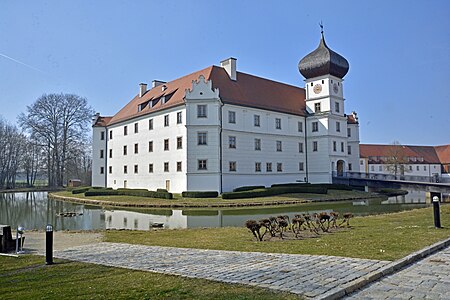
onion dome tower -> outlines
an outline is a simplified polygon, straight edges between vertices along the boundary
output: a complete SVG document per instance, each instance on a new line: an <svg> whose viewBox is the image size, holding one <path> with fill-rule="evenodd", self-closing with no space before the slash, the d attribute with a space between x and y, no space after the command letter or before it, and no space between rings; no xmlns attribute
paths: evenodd
<svg viewBox="0 0 450 300"><path fill-rule="evenodd" d="M349 69L349 64L347 60L342 56L330 49L327 45L324 38L323 29L321 35L321 39L318 47L314 51L310 53L300 60L298 67L301 74L307 79L308 79L325 75L332 75L341 79L346 75Z"/></svg>

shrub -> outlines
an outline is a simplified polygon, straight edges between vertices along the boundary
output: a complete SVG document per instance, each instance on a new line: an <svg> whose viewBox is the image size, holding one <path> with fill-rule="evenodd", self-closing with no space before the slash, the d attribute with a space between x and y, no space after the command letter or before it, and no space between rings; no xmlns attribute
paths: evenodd
<svg viewBox="0 0 450 300"><path fill-rule="evenodd" d="M252 190L259 189L263 189L266 187L264 186L244 186L240 187L233 189L233 192L247 191Z"/></svg>
<svg viewBox="0 0 450 300"><path fill-rule="evenodd" d="M90 187L83 187L81 188L77 188L72 190L72 194L79 194L84 193L89 190L90 190Z"/></svg>
<svg viewBox="0 0 450 300"><path fill-rule="evenodd" d="M277 186L269 188L252 190L248 191L232 192L227 192L222 194L222 199L235 199L250 198L263 197L283 194L292 193L305 193L322 194L326 194L328 191L326 187L319 187L308 185L302 184L304 185L299 185Z"/></svg>
<svg viewBox="0 0 450 300"><path fill-rule="evenodd" d="M314 184L311 186L316 186L325 187L329 189L340 190L347 190L351 191L353 188L351 186L343 184L338 184L324 183L322 184Z"/></svg>
<svg viewBox="0 0 450 300"><path fill-rule="evenodd" d="M376 192L387 196L390 197L402 195L404 195L408 194L408 191L400 189L387 188L383 188L376 191Z"/></svg>
<svg viewBox="0 0 450 300"><path fill-rule="evenodd" d="M182 197L191 198L214 198L218 197L218 192L216 191L183 191L182 193Z"/></svg>
<svg viewBox="0 0 450 300"><path fill-rule="evenodd" d="M103 189L91 189L85 192L85 196L106 196L115 195L119 195L119 191L115 190Z"/></svg>
<svg viewBox="0 0 450 300"><path fill-rule="evenodd" d="M309 183L284 183L280 184L272 184L271 187L289 187L306 186L311 186L311 184Z"/></svg>
<svg viewBox="0 0 450 300"><path fill-rule="evenodd" d="M162 189L158 188L156 191L156 192L160 192L167 193L168 192L167 189Z"/></svg>
<svg viewBox="0 0 450 300"><path fill-rule="evenodd" d="M151 191L144 189L127 189L121 188L116 190L108 189L97 189L93 190L93 189L90 190L85 192L85 196L100 196L119 195L136 196L143 197L156 198L169 199L173 199L173 195L172 193L164 192L159 192Z"/></svg>

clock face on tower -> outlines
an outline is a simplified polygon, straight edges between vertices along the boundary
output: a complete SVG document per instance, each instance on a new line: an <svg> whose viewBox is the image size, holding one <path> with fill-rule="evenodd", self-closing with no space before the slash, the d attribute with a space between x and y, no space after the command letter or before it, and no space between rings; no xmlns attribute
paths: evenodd
<svg viewBox="0 0 450 300"><path fill-rule="evenodd" d="M321 84L316 84L315 86L314 84L313 90L315 94L319 94L322 90L322 88Z"/></svg>
<svg viewBox="0 0 450 300"><path fill-rule="evenodd" d="M335 83L334 82L333 89L334 93L336 93L337 94L339 90L339 88L337 84Z"/></svg>

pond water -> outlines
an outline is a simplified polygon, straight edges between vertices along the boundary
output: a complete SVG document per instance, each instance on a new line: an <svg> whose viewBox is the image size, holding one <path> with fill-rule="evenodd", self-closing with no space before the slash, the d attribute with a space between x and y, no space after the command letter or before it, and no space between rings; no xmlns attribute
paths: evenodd
<svg viewBox="0 0 450 300"><path fill-rule="evenodd" d="M408 195L392 197L387 200L383 199L371 199L354 201L322 202L303 204L292 206L285 206L257 208L245 208L203 209L121 209L105 209L100 207L47 199L47 192L11 193L0 194L0 224L7 224L13 227L24 226L26 230L37 229L44 229L47 224L52 224L56 230L130 229L135 230L147 230L152 229L155 223L163 223L165 228L185 228L208 227L243 226L246 220L251 219L257 220L279 215L287 215L292 218L295 214L304 213L311 213L325 211L329 212L336 211L340 213L351 212L355 215L366 215L400 211L423 207L427 207L425 191L410 190ZM74 212L78 215L71 217L63 217L58 214L66 212Z"/></svg>

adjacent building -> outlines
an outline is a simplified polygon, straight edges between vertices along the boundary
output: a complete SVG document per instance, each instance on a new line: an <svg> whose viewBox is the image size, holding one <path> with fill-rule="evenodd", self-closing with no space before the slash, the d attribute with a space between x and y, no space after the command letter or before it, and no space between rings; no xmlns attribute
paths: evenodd
<svg viewBox="0 0 450 300"><path fill-rule="evenodd" d="M95 116L93 122L93 162L92 181L94 186L103 186L115 188L145 188L150 189L165 188L172 192L211 190L222 192L230 191L234 188L247 185L270 185L275 183L298 182L331 182L333 172L339 175L347 171L359 170L359 125L356 113L345 114L344 99L344 77L350 68L347 60L328 47L322 34L319 45L315 50L303 58L298 65L300 73L305 77L305 87L297 87L237 71L237 61L234 57L222 61L218 67L214 65L169 82L154 81L149 89L145 83L140 84L138 94L112 117Z"/></svg>

